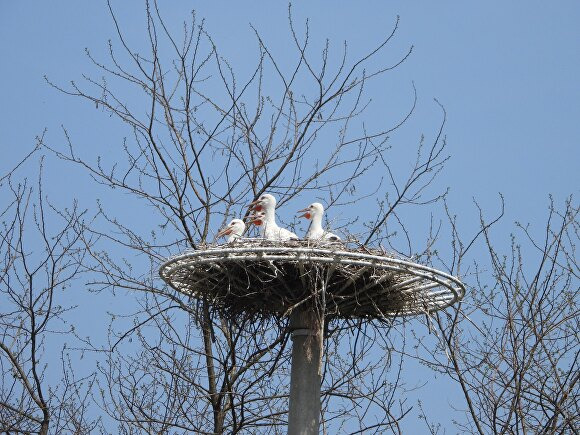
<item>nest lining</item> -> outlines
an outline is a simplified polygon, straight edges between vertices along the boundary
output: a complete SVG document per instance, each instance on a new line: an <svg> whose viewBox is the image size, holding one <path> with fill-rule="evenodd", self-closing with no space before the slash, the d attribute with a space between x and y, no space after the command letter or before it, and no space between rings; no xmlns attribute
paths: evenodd
<svg viewBox="0 0 580 435"><path fill-rule="evenodd" d="M342 244L306 241L273 242L262 239L242 239L230 244L208 246L173 257L161 266L160 275L173 289L197 299L205 299L216 309L228 316L246 315L285 317L297 307L314 305L328 317L343 318L383 318L391 316L427 313L445 308L461 299L465 292L464 286L457 278L429 267L365 248L349 249Z"/></svg>

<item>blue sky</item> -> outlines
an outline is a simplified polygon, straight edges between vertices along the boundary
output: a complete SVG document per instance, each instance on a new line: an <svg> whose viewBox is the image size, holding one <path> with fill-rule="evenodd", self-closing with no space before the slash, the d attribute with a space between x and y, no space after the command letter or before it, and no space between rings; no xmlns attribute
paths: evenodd
<svg viewBox="0 0 580 435"><path fill-rule="evenodd" d="M395 42L396 48L386 53L393 56L409 45L414 45L413 56L392 76L398 86L414 81L418 89L421 109L436 113L429 101L436 96L446 108L449 115L447 134L453 159L448 172L449 184L458 195L482 197L492 192L504 191L508 201L535 202L550 193L568 192L576 179L574 171L580 137L580 86L577 79L580 75L580 56L578 20L580 12L577 2L558 2L556 6L543 2L438 2L368 2L362 7L351 2L336 2L330 7L324 1L294 4L297 21L309 16L314 41L328 37L338 45L346 38L354 52L362 50L390 29L397 14L401 16L400 30ZM115 33L103 2L61 2L49 4L22 2L1 2L0 7L0 30L2 53L2 115L0 119L3 147L10 156L33 141L33 137L45 128L57 138L60 123L86 129L96 114L94 110L88 118L78 103L67 99L44 84L43 75L63 83L77 79L88 70L84 47L100 54ZM286 22L286 5L272 2L232 3L211 6L201 1L196 6L200 16L206 17L208 28L225 56L240 62L250 53L255 54L249 23L253 23L273 46L282 51L290 48ZM143 29L142 12L136 3L126 2L117 9L126 24L126 33L137 40ZM177 6L162 11L176 26L184 18L189 2L174 2ZM404 95L386 109L394 112L405 104Z"/></svg>
<svg viewBox="0 0 580 435"><path fill-rule="evenodd" d="M411 58L387 77L376 90L379 103L367 116L367 123L393 124L409 105L411 82L417 87L419 100L417 113L393 141L402 144L415 144L419 134L432 135L441 115L432 99L437 97L449 114L446 131L451 159L440 185L451 186L450 202L460 209L467 206L473 197L489 207L497 203L497 192L504 193L508 205L507 214L511 221L536 216L544 210L550 193L560 200L577 189L576 165L580 138L580 86L579 7L576 2L558 2L558 7L542 2L367 2L364 7L352 2L320 2L298 3L293 6L297 23L309 17L313 46L328 37L337 49L347 39L352 54L361 53L391 29L397 15L401 16L400 29L391 47L385 51L381 61L393 60L413 44L414 49ZM61 123L77 138L82 138L83 146L97 149L108 139L103 134L102 125L110 138L115 138L115 124L92 107L61 95L44 82L44 75L61 84L80 80L83 73L92 72L84 53L85 46L97 55L105 55L107 39L114 38L114 29L103 2L63 2L55 3L1 2L0 7L0 36L3 60L1 88L3 99L0 120L1 144L4 155L0 168L8 167L46 127L50 143L62 142ZM224 56L240 71L255 57L255 43L249 24L253 24L281 57L292 48L286 18L288 5L270 2L208 4L200 2L194 4ZM143 12L136 2L117 2L116 7L129 41L138 44L144 31ZM189 10L189 2L173 2L171 7L163 7L163 14L177 29Z"/></svg>
<svg viewBox="0 0 580 435"><path fill-rule="evenodd" d="M445 131L452 158L437 184L451 187L449 203L470 229L477 227L477 215L471 200L475 197L491 215L498 209L498 191L506 198L506 218L498 230L498 240L506 239L514 220L540 225L544 221L550 193L560 205L569 194L578 194L580 143L580 4L576 1L542 2L536 1L491 2L441 1L298 2L293 5L295 20L300 24L308 16L314 47L328 37L336 48L346 39L352 53L363 53L390 30L398 14L401 28L381 61L394 60L413 45L413 56L372 90L378 103L368 115L368 125L393 124L409 106L413 82L418 90L418 109L412 119L392 138L395 146L415 145L420 135L433 136L441 113L432 98L437 98L446 108L448 119ZM107 41L116 35L104 1L62 1L58 2L0 1L0 96L0 175L33 145L35 136L47 129L47 142L62 145L61 123L68 128L78 146L97 152L125 134L120 124L84 102L60 94L46 84L43 77L65 84L91 70L84 52L85 46L98 55L105 54ZM282 60L291 49L287 23L287 5L282 2L177 2L165 3L162 11L167 21L177 29L192 5L200 17L206 17L207 27L221 51L240 72L256 57L255 44L249 22L254 25ZM46 173L50 195L67 202L73 197L90 198L92 193L87 180L73 178L77 173ZM113 2L129 41L139 46L144 34L143 12L139 2Z"/></svg>

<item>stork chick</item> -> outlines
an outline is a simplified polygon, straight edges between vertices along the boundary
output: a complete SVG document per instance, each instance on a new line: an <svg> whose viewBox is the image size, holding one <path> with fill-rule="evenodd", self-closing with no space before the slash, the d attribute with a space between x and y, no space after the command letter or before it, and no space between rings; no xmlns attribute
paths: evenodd
<svg viewBox="0 0 580 435"><path fill-rule="evenodd" d="M258 199L250 204L250 208L256 212L258 212L252 216L256 217L259 216L258 220L262 224L257 224L256 221L250 221L255 224L259 225L262 236L268 240L280 241L295 240L299 240L296 234L284 228L278 226L275 219L276 199L273 195L265 193L261 195Z"/></svg>
<svg viewBox="0 0 580 435"><path fill-rule="evenodd" d="M268 214L275 215L275 210L277 202L275 197L273 195L265 193L260 196L257 200L249 204L250 209L256 212L264 211Z"/></svg>
<svg viewBox="0 0 580 435"><path fill-rule="evenodd" d="M266 209L261 210L253 215L247 216L250 223L260 227L260 234L267 240L278 241L299 240L296 234L284 228L279 227L272 216L267 213Z"/></svg>
<svg viewBox="0 0 580 435"><path fill-rule="evenodd" d="M227 243L231 243L242 236L245 229L245 223L240 219L232 219L229 224L218 232L217 237L228 236Z"/></svg>
<svg viewBox="0 0 580 435"><path fill-rule="evenodd" d="M314 202L306 208L298 211L298 213L305 213L299 216L303 217L311 221L309 228L304 239L311 240L321 240L333 242L341 241L340 237L330 232L326 231L322 228L322 221L324 213L324 208L321 203Z"/></svg>

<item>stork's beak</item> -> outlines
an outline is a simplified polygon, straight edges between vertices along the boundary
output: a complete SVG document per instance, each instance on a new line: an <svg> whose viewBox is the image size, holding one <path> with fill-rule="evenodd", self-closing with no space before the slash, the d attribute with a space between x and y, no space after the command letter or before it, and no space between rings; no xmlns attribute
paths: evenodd
<svg viewBox="0 0 580 435"><path fill-rule="evenodd" d="M251 215L246 218L246 219L249 224L257 225L258 226L262 225L262 218L254 215Z"/></svg>
<svg viewBox="0 0 580 435"><path fill-rule="evenodd" d="M218 232L217 237L220 237L231 234L232 230L230 227L227 227L222 229Z"/></svg>
<svg viewBox="0 0 580 435"><path fill-rule="evenodd" d="M252 215L248 215L245 219L246 222L251 225L262 225L262 216L258 216L254 214L250 214Z"/></svg>
<svg viewBox="0 0 580 435"><path fill-rule="evenodd" d="M309 219L311 218L311 214L309 208L305 208L305 209L300 210L296 213L305 213L299 216L300 217L305 217L303 218Z"/></svg>
<svg viewBox="0 0 580 435"><path fill-rule="evenodd" d="M249 208L257 211L261 211L261 202L259 199L254 201L249 204Z"/></svg>

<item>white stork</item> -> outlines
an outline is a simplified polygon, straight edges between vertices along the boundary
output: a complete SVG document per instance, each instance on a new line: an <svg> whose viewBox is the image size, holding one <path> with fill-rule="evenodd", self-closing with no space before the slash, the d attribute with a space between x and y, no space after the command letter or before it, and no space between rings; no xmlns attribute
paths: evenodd
<svg viewBox="0 0 580 435"><path fill-rule="evenodd" d="M256 213L248 217L250 223L260 227L260 232L263 237L268 240L278 241L299 240L296 234L284 228L278 226L275 221L275 210L276 200L271 194L265 194L260 197L260 199L251 204L254 210L260 209Z"/></svg>
<svg viewBox="0 0 580 435"><path fill-rule="evenodd" d="M322 220L324 213L324 207L319 203L315 202L306 208L298 211L298 213L305 213L299 216L303 217L311 221L309 228L304 239L311 240L319 240L333 242L337 242L341 241L340 237L330 232L326 231L322 228Z"/></svg>
<svg viewBox="0 0 580 435"><path fill-rule="evenodd" d="M218 232L217 236L220 237L228 235L227 243L231 243L242 236L245 229L245 223L240 219L232 219L229 224Z"/></svg>

